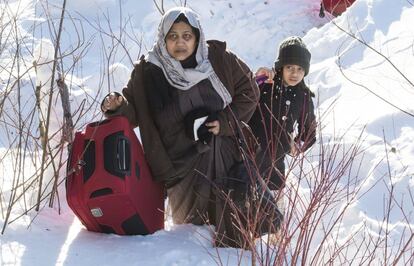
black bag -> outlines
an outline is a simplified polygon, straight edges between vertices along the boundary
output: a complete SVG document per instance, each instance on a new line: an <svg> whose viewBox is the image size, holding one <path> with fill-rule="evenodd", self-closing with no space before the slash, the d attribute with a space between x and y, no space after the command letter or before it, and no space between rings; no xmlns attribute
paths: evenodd
<svg viewBox="0 0 414 266"><path fill-rule="evenodd" d="M196 120L197 119L201 118L206 117L205 121L199 126L196 133L199 141L202 143L207 144L211 141L212 137L212 133L208 131L210 129L204 124L206 123L214 121L218 119L217 115L215 112L211 112L206 108L199 108L189 112L184 118L185 130L188 137L193 140L197 140L196 139L194 135L194 124Z"/></svg>

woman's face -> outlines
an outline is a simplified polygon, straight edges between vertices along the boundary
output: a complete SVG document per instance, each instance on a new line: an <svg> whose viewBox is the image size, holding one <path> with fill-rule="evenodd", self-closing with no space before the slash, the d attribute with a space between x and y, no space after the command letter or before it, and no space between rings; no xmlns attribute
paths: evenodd
<svg viewBox="0 0 414 266"><path fill-rule="evenodd" d="M186 59L193 53L196 48L196 37L192 30L191 26L184 22L177 22L179 23L174 23L167 35L165 40L168 54L177 60L182 61Z"/></svg>
<svg viewBox="0 0 414 266"><path fill-rule="evenodd" d="M295 65L286 65L284 66L283 67L283 71L282 76L283 74L283 80L286 85L290 86L294 86L300 83L304 77L305 73L305 71L301 66Z"/></svg>

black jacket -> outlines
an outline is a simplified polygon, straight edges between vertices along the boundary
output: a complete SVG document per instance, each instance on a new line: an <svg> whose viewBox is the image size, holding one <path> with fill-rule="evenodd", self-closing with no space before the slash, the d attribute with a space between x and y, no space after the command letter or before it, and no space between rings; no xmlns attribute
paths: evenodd
<svg viewBox="0 0 414 266"><path fill-rule="evenodd" d="M283 164L283 160L286 154L290 152L291 146L291 135L293 134L295 138L294 140L300 148L302 152L307 150L316 141L315 133L316 123L312 98L314 95L303 81L296 86L280 87L265 83L260 86L260 99L259 104L249 123L250 126L260 145L262 152L268 153L275 160L282 160L281 164Z"/></svg>

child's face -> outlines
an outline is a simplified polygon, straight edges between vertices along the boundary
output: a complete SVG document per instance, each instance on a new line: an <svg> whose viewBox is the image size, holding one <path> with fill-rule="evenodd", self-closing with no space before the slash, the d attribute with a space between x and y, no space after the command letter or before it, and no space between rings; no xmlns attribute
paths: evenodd
<svg viewBox="0 0 414 266"><path fill-rule="evenodd" d="M282 74L284 83L289 86L294 86L300 83L304 77L305 73L305 71L301 66L297 65L286 65L284 66L283 67L283 72Z"/></svg>

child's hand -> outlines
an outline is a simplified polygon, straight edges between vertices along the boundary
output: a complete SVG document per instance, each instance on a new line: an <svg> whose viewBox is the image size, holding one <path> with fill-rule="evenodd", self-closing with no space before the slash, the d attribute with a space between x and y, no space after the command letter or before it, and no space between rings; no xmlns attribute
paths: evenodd
<svg viewBox="0 0 414 266"><path fill-rule="evenodd" d="M256 78L262 76L268 77L267 78L264 82L264 83L268 83L272 84L273 83L274 73L272 69L265 67L261 67L256 71L255 76Z"/></svg>
<svg viewBox="0 0 414 266"><path fill-rule="evenodd" d="M294 157L298 156L301 152L301 150L300 143L297 143L295 140L295 135L292 133L288 133L290 140L290 150L289 155L293 157Z"/></svg>
<svg viewBox="0 0 414 266"><path fill-rule="evenodd" d="M301 153L300 148L299 148L297 143L293 142L291 146L290 153L289 153L292 157L296 157L297 156Z"/></svg>

